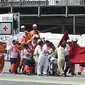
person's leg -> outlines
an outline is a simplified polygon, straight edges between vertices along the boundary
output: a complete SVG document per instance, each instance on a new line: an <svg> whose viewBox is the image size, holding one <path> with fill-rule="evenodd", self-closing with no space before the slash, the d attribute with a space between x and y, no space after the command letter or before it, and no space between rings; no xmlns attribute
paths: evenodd
<svg viewBox="0 0 85 85"><path fill-rule="evenodd" d="M17 58L10 58L11 64L11 65L10 69L12 73L16 73L17 63Z"/></svg>
<svg viewBox="0 0 85 85"><path fill-rule="evenodd" d="M43 74L43 75L47 75L47 72L49 64L48 60L48 56L45 56L44 63Z"/></svg>
<svg viewBox="0 0 85 85"><path fill-rule="evenodd" d="M2 71L4 67L4 56L1 56L1 67L0 71L2 72Z"/></svg>
<svg viewBox="0 0 85 85"><path fill-rule="evenodd" d="M0 56L0 74L2 72L4 65L4 56Z"/></svg>
<svg viewBox="0 0 85 85"><path fill-rule="evenodd" d="M25 59L24 60L24 73L28 75L30 74L31 69L29 60Z"/></svg>
<svg viewBox="0 0 85 85"><path fill-rule="evenodd" d="M70 57L68 56L67 55L65 60L66 62L66 67L64 71L64 74L66 77L66 73L68 72L69 69L71 72L71 68Z"/></svg>
<svg viewBox="0 0 85 85"><path fill-rule="evenodd" d="M76 76L75 71L75 64L73 63L71 63L71 72L72 70L71 75L72 75Z"/></svg>
<svg viewBox="0 0 85 85"><path fill-rule="evenodd" d="M44 60L43 59L44 55L42 58L41 56L38 60L37 70L37 74L40 75L41 75L41 71L42 69Z"/></svg>
<svg viewBox="0 0 85 85"><path fill-rule="evenodd" d="M58 59L58 67L59 75L65 74L64 73L63 68L65 61L62 59Z"/></svg>

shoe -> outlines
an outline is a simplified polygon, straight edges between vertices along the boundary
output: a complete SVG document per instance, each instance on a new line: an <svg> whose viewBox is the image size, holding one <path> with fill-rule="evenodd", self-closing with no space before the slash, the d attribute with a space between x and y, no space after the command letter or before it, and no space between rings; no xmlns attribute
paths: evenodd
<svg viewBox="0 0 85 85"><path fill-rule="evenodd" d="M81 72L78 72L78 75L81 75Z"/></svg>
<svg viewBox="0 0 85 85"><path fill-rule="evenodd" d="M43 76L49 76L47 74L43 74Z"/></svg>
<svg viewBox="0 0 85 85"><path fill-rule="evenodd" d="M10 68L9 71L11 73L13 73Z"/></svg>
<svg viewBox="0 0 85 85"><path fill-rule="evenodd" d="M68 73L71 73L71 71L70 69Z"/></svg>
<svg viewBox="0 0 85 85"><path fill-rule="evenodd" d="M14 73L15 74L19 74L16 70Z"/></svg>
<svg viewBox="0 0 85 85"><path fill-rule="evenodd" d="M42 74L37 74L38 76L42 76Z"/></svg>
<svg viewBox="0 0 85 85"><path fill-rule="evenodd" d="M27 73L23 71L22 74L26 74Z"/></svg>
<svg viewBox="0 0 85 85"><path fill-rule="evenodd" d="M21 68L23 67L19 66L19 72L21 72Z"/></svg>
<svg viewBox="0 0 85 85"><path fill-rule="evenodd" d="M31 73L29 72L25 73L28 75L31 75Z"/></svg>
<svg viewBox="0 0 85 85"><path fill-rule="evenodd" d="M65 78L67 76L65 72L63 75Z"/></svg>
<svg viewBox="0 0 85 85"><path fill-rule="evenodd" d="M76 76L76 74L75 73L71 73L72 76Z"/></svg>

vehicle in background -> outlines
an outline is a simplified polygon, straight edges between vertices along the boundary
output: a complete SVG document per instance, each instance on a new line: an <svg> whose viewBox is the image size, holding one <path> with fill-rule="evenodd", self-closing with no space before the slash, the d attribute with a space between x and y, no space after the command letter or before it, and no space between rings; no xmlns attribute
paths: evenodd
<svg viewBox="0 0 85 85"><path fill-rule="evenodd" d="M9 37L10 38L12 36L13 36L19 33L20 31L20 17L19 13L11 13L13 14L8 13L10 14L0 14L0 40L7 41Z"/></svg>

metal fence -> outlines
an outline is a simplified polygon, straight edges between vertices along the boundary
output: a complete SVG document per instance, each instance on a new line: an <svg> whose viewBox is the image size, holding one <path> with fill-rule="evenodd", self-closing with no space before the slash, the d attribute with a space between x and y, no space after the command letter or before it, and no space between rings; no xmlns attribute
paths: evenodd
<svg viewBox="0 0 85 85"><path fill-rule="evenodd" d="M84 5L85 4L85 0L0 0L0 5L3 6L7 5L8 6L13 5L17 6L15 5L25 5L29 6L29 5L33 6L38 5Z"/></svg>

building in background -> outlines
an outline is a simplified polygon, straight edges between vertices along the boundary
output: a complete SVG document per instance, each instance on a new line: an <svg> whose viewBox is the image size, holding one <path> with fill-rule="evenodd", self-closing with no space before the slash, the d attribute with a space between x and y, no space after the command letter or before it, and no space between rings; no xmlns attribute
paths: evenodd
<svg viewBox="0 0 85 85"><path fill-rule="evenodd" d="M81 34L85 33L85 28L84 30L85 26L85 0L0 0L0 14L9 13L20 13L20 22L21 26L22 24L26 26L27 30L31 30L33 22L34 24L35 22L38 26L38 30L42 31L40 32L45 32L60 33L64 33L67 29L68 33L73 34Z"/></svg>

